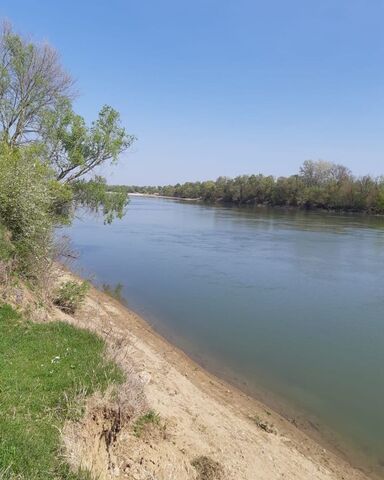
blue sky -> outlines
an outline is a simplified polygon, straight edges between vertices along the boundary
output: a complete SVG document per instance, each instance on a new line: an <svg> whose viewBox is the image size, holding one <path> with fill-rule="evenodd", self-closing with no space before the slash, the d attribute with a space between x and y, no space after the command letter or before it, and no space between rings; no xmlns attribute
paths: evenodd
<svg viewBox="0 0 384 480"><path fill-rule="evenodd" d="M91 121L105 102L120 110L127 130L138 137L138 141L113 172L108 167L103 171L113 183L160 184L261 172L276 175L288 175L296 172L305 159L323 159L345 164L358 174L384 174L384 0L135 0L87 1L1 0L0 16L11 21L19 32L29 34L38 40L47 40L60 51L63 63L76 79L80 95L76 102L76 110Z"/></svg>

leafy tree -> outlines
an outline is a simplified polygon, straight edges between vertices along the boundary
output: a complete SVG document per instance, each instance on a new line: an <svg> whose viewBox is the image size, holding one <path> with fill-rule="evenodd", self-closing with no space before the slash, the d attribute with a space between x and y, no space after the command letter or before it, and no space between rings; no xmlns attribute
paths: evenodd
<svg viewBox="0 0 384 480"><path fill-rule="evenodd" d="M306 160L300 168L300 175L305 184L308 186L322 185L333 180L339 182L347 180L351 175L350 170L344 166L321 160L316 161Z"/></svg>
<svg viewBox="0 0 384 480"><path fill-rule="evenodd" d="M376 213L384 213L384 182L383 177L375 178L368 176L355 178L347 167L329 162L308 160L303 163L298 174L287 177L278 177L259 175L244 175L234 178L220 177L215 181L210 181L169 185L161 187L119 186L109 186L108 190L114 192L120 191L147 193L186 198L197 198L203 201L232 203L240 205L294 206L304 208L318 208L336 210L360 211Z"/></svg>
<svg viewBox="0 0 384 480"><path fill-rule="evenodd" d="M92 123L91 127L87 127L83 118L73 112L70 101L66 98L61 98L55 110L45 112L42 118L41 135L46 150L46 154L56 174L58 180L66 183L70 183L79 179L90 173L97 167L108 161L116 163L120 154L132 144L135 139L133 135L127 135L124 128L120 124L120 117L118 112L111 107L106 105L102 108L96 121Z"/></svg>
<svg viewBox="0 0 384 480"><path fill-rule="evenodd" d="M107 163L116 164L121 153L131 146L135 138L127 133L121 125L119 113L110 106L103 106L96 120L88 127L83 117L73 112L72 101L74 96L72 79L61 66L58 55L54 49L48 45L35 43L22 37L13 31L11 26L5 24L0 34L0 228L6 231L14 248L13 255L20 272L36 280L51 261L52 248L52 233L55 226L70 222L76 206L81 205L95 211L102 211L107 222L123 215L128 201L128 195L126 189L108 193L105 179L97 174L97 168Z"/></svg>
<svg viewBox="0 0 384 480"><path fill-rule="evenodd" d="M0 37L0 138L10 147L21 147L32 144L40 148L40 161L50 166L54 172L56 180L73 188L72 200L95 209L102 208L107 214L106 221L111 221L115 215L121 217L128 202L128 195L122 203L122 193L106 195L105 182L101 182L99 177L92 179L96 169L107 162L116 163L120 154L133 144L135 137L126 133L125 129L121 126L119 113L111 107L106 105L101 109L97 119L88 127L84 119L73 111L72 105L73 93L73 81L60 64L58 55L54 49L48 45L41 45L29 41L14 32L10 25L4 25ZM60 207L62 213L71 211L70 206L62 203ZM96 201L95 194L100 195Z"/></svg>

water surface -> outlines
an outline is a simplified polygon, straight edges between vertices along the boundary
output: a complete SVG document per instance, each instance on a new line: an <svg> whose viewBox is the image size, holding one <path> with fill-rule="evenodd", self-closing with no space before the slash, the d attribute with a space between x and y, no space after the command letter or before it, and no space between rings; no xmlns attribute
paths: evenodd
<svg viewBox="0 0 384 480"><path fill-rule="evenodd" d="M161 331L169 334L182 348L218 370L222 367L245 381L250 389L262 387L316 416L323 423L330 426L378 465L384 457L384 219L380 218L259 209L240 209L201 205L162 199L133 197L124 220L105 227L101 219L83 215L69 231L74 244L81 254L78 265L87 274L93 274L99 283L124 284L123 293L130 307L146 318Z"/></svg>

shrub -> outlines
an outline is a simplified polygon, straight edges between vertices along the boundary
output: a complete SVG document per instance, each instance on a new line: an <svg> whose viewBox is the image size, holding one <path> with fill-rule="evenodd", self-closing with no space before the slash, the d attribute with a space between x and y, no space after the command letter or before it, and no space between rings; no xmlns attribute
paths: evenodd
<svg viewBox="0 0 384 480"><path fill-rule="evenodd" d="M39 162L33 150L28 148L15 150L1 144L0 149L0 221L10 233L16 252L20 272L29 276L39 277L39 267L42 266L49 250L52 230L52 222L49 213L51 199L47 177L47 168Z"/></svg>
<svg viewBox="0 0 384 480"><path fill-rule="evenodd" d="M60 288L56 291L56 295L54 299L54 304L67 313L73 314L80 306L82 304L89 289L89 285L88 282L83 282L79 283L74 281L67 281L59 287Z"/></svg>

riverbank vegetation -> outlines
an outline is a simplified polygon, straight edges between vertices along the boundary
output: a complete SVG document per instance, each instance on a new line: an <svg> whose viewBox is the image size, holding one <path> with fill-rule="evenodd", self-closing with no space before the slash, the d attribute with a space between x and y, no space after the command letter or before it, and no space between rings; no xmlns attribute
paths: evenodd
<svg viewBox="0 0 384 480"><path fill-rule="evenodd" d="M89 478L85 472L71 473L61 450L60 431L66 419L73 419L74 415L81 415L83 399L96 391L103 391L108 385L122 380L122 374L113 363L106 361L104 357L104 342L97 336L87 331L78 329L64 323L36 324L23 320L10 306L0 306L0 384L1 388L0 409L0 476L2 480L14 479L37 480L56 479L77 480Z"/></svg>
<svg viewBox="0 0 384 480"><path fill-rule="evenodd" d="M55 250L52 233L55 227L70 223L77 206L101 212L107 222L123 215L128 201L127 194L123 192L107 193L105 179L97 173L97 168L107 163L116 164L120 154L134 142L135 137L128 134L121 125L119 113L108 105L102 107L96 119L88 125L83 117L74 112L73 104L75 96L74 83L60 63L58 54L51 46L32 42L15 33L10 25L4 24L0 36L0 230L2 237L6 236L13 249L8 259L14 270L36 282L44 276Z"/></svg>
<svg viewBox="0 0 384 480"><path fill-rule="evenodd" d="M298 173L287 177L276 177L259 174L255 175L244 175L234 178L220 177L215 181L189 182L181 184L161 186L109 186L108 191L113 192L124 192L149 194L181 198L198 199L205 202L218 202L239 205L262 205L316 209L336 210L384 214L384 177L375 178L370 176L356 177L347 167L324 161L316 161L306 160Z"/></svg>
<svg viewBox="0 0 384 480"><path fill-rule="evenodd" d="M139 472L134 478L220 478L225 467L242 478L252 478L262 464L268 472L271 458L293 478L308 478L307 471L320 471L318 465L297 450L304 442L297 440L297 448L279 440L267 442L268 455L255 456L255 445L264 445L266 430L256 429L249 419L224 403L230 391L207 394L205 388L214 382L204 374L200 390L188 377L197 377L197 368L175 352L175 361L171 364L168 344L157 351L155 338L148 328L139 327L137 317L95 295L80 312L76 311L86 300L87 285L58 269L54 260L67 254L66 247L55 241L54 230L71 222L78 206L102 213L106 223L125 214L129 188L108 189L104 178L98 175L97 167L116 162L120 156L136 139L121 126L119 113L110 106L102 107L97 118L89 124L74 111L73 81L60 64L56 51L48 45L31 42L14 32L11 26L5 25L0 33L0 405L0 480L87 480L115 475L121 466L121 472ZM212 201L238 198L225 187L222 194L208 182L203 193L175 190L172 195L194 197ZM151 404L162 409L159 413L150 407L143 388L150 381ZM165 417L171 418L169 441L165 429ZM106 287L110 295L118 296L120 288ZM147 337L133 336L135 332L146 332ZM107 344L112 361L108 361L105 351ZM219 185L233 182L226 179L218 181ZM243 186L239 198L245 204ZM124 380L124 384L120 389L112 388ZM146 434L152 430L153 435L149 441ZM133 360L134 355L139 359L137 367ZM239 396L235 406L244 400ZM327 473L318 478L329 478Z"/></svg>
<svg viewBox="0 0 384 480"><path fill-rule="evenodd" d="M68 411L74 406L81 414L81 398L123 379L120 370L104 356L105 342L94 334L59 322L33 323L31 319L41 322L50 318L47 312L54 311L53 303L71 315L83 301L88 285L72 281L59 285L54 261L67 253L66 247L55 240L54 230L71 222L78 206L102 213L107 223L124 214L128 199L126 192L107 193L105 179L97 174L97 167L109 163L116 163L120 154L136 139L121 126L119 113L110 106L103 106L97 118L90 125L73 110L74 82L60 64L58 54L50 45L31 42L15 32L7 23L0 32L0 329L0 476L2 480L76 479L91 478L86 472L73 473L61 452L61 428L73 411Z"/></svg>

